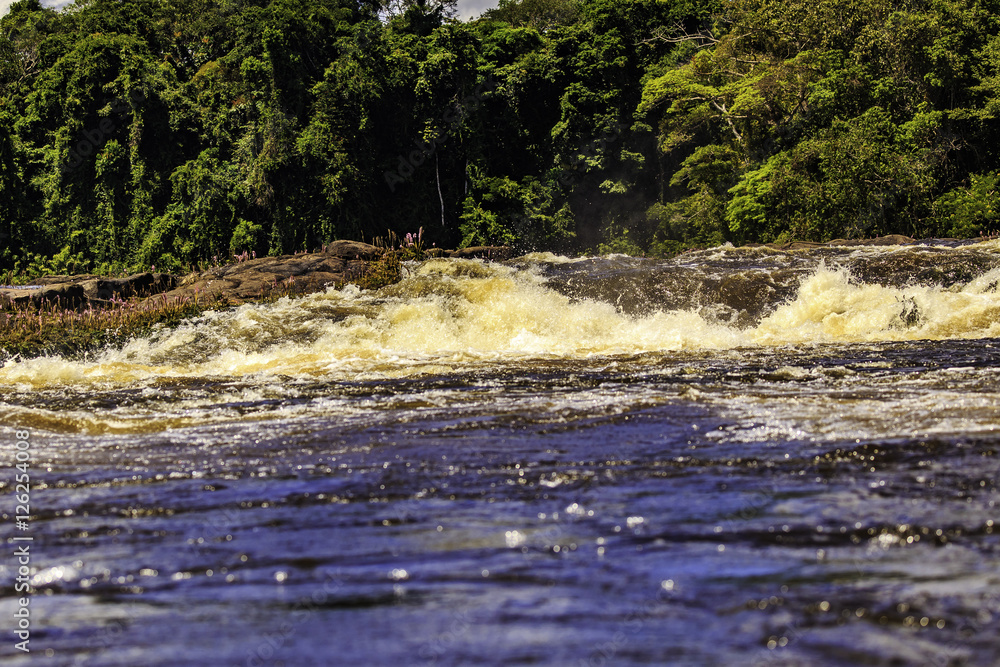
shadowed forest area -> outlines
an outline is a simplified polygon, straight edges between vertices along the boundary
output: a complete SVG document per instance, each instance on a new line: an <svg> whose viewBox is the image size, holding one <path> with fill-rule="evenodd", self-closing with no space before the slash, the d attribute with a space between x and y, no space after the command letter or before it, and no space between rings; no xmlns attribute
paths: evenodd
<svg viewBox="0 0 1000 667"><path fill-rule="evenodd" d="M246 253L278 255L316 248L332 240L418 231L440 247L506 243L520 250L599 251L663 254L714 244L867 237L895 233L913 236L973 236L996 229L1000 96L1000 0L676 0L506 0L474 22L456 20L453 2L437 0L81 0L59 12L20 0L0 22L0 268L10 275L147 270L176 271Z"/></svg>

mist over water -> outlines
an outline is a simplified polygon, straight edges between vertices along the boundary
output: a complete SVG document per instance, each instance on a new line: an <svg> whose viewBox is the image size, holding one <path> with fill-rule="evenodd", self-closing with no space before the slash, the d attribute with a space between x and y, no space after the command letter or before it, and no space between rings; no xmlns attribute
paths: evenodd
<svg viewBox="0 0 1000 667"><path fill-rule="evenodd" d="M0 367L0 424L32 431L35 478L34 610L52 664L520 664L993 664L1000 655L1000 551L997 537L1000 314L1000 245L832 248L787 252L764 248L719 248L662 260L613 257L572 259L537 253L502 264L443 259L409 265L403 282L374 293L350 288L214 313L88 358L13 360ZM12 665L32 661L2 646Z"/></svg>

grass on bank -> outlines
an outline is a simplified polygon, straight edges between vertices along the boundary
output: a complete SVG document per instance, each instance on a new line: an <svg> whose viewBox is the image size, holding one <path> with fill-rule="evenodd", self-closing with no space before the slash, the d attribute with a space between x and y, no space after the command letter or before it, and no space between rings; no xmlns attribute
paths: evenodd
<svg viewBox="0 0 1000 667"><path fill-rule="evenodd" d="M32 304L20 305L0 311L0 360L5 361L12 357L31 357L49 355L75 356L113 345L122 345L132 338L150 333L155 325L176 326L184 320L209 310L223 308L229 305L225 299L174 298L170 299L151 297L145 300L117 301L110 307L73 310L51 302L38 307Z"/></svg>
<svg viewBox="0 0 1000 667"><path fill-rule="evenodd" d="M53 302L36 305L32 303L9 305L0 309L0 364L14 357L27 358L48 355L75 357L111 346L120 346L137 337L148 335L155 326L175 327L185 320L211 310L220 310L234 306L228 297L205 298L196 296L173 298L155 296L142 299L114 300L107 306L74 310ZM402 274L402 259L398 253L388 252L383 258L368 263L365 273L339 284L338 288L350 283L356 284L363 289L374 290L399 281ZM305 295L296 291L294 282L288 281L249 300L258 303L272 302L285 296L296 297Z"/></svg>

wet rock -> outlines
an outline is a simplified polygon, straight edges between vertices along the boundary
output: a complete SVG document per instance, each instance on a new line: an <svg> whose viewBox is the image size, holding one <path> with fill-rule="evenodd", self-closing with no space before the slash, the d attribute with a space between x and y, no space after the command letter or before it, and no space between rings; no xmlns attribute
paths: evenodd
<svg viewBox="0 0 1000 667"><path fill-rule="evenodd" d="M594 300L612 304L623 313L635 316L642 316L666 307L676 299L679 304L684 297L680 294L686 285L676 280L677 272L663 272L646 260L622 257L612 259L597 257L571 263L549 265L546 270L549 287L575 300Z"/></svg>
<svg viewBox="0 0 1000 667"><path fill-rule="evenodd" d="M485 259L497 261L502 261L510 258L512 254L510 247L494 246L476 246L453 251L448 255L453 258L472 259Z"/></svg>
<svg viewBox="0 0 1000 667"><path fill-rule="evenodd" d="M731 265L708 262L685 266L684 259L662 260L616 257L612 258L595 258L547 267L546 274L549 287L575 299L591 299L612 304L625 315L644 316L660 311L696 309L708 320L742 328L754 325L796 294L802 279L812 270L812 265L790 268L742 268L746 263Z"/></svg>
<svg viewBox="0 0 1000 667"><path fill-rule="evenodd" d="M104 278L90 278L78 282L82 287L87 299L91 301L109 301L115 299L128 299L134 297L146 297L161 293L173 288L177 282L176 277L169 274L148 272L132 275L122 279Z"/></svg>
<svg viewBox="0 0 1000 667"><path fill-rule="evenodd" d="M331 256L348 260L373 260L379 258L384 254L384 250L372 245L355 241L339 240L330 243L326 249L326 254Z"/></svg>
<svg viewBox="0 0 1000 667"><path fill-rule="evenodd" d="M81 274L72 276L68 275L53 275L43 276L32 279L32 284L38 286L48 286L62 284L70 284L82 282L86 280L99 278L99 276L88 274Z"/></svg>
<svg viewBox="0 0 1000 667"><path fill-rule="evenodd" d="M811 242L798 241L782 244L767 244L769 247L782 250L810 250L824 247L829 244Z"/></svg>
<svg viewBox="0 0 1000 667"><path fill-rule="evenodd" d="M177 281L177 277L164 273L141 273L122 278L110 278L91 275L69 276L56 275L40 277L33 281L33 286L15 287L0 289L0 303L20 305L30 303L35 305L56 302L65 307L76 308L92 305L106 305L115 299L125 300L134 297L147 297L164 292L174 287Z"/></svg>
<svg viewBox="0 0 1000 667"><path fill-rule="evenodd" d="M30 297L31 302L37 306L44 304L54 303L61 307L76 308L83 304L86 300L83 288L79 285L70 283L62 283L47 286L34 292Z"/></svg>
<svg viewBox="0 0 1000 667"><path fill-rule="evenodd" d="M196 272L181 277L160 273L141 273L122 278L92 275L64 276L46 276L38 279L30 289L20 287L0 288L0 304L35 304L58 301L68 307L107 306L114 301L160 295L164 298L223 299L234 304L266 297L275 293L310 293L356 280L364 275L370 263L385 257L387 250L356 241L339 240L330 243L322 252L258 258ZM510 248L481 246L454 251L434 248L425 251L425 257L480 258L494 260L508 259L511 254Z"/></svg>
<svg viewBox="0 0 1000 667"><path fill-rule="evenodd" d="M305 293L318 291L359 278L363 275L370 259L382 257L384 251L367 244L343 241L332 243L325 253L309 253L276 257L265 257L213 268L181 277L160 273L141 273L122 278L90 275L70 276L47 276L37 279L33 286L0 288L0 305L38 304L57 301L66 307L107 306L114 301L160 295L165 298L225 299L234 304L269 296L274 293Z"/></svg>
<svg viewBox="0 0 1000 667"><path fill-rule="evenodd" d="M141 273L122 278L91 275L67 276L48 276L38 279L30 289L13 287L0 290L0 304L35 304L58 301L68 307L107 306L114 301L158 295L168 299L220 299L235 304L262 298L278 293L306 293L319 291L359 279L365 274L370 262L384 258L386 251L371 244L342 240L332 242L321 252L259 258L218 267L180 277L159 273ZM499 260L510 257L510 249L502 247L476 247L455 251L433 248L424 252L428 258L439 257L480 258Z"/></svg>
<svg viewBox="0 0 1000 667"><path fill-rule="evenodd" d="M888 254L857 257L848 263L848 269L855 278L865 283L896 287L911 285L941 286L947 288L959 284L965 284L986 272L1000 265L1000 259L994 254L947 250L943 248L917 248Z"/></svg>
<svg viewBox="0 0 1000 667"><path fill-rule="evenodd" d="M725 278L718 283L716 295L718 302L738 313L736 320L731 323L742 328L755 325L762 319L783 303L794 297L804 273L800 270L786 269L771 271L752 271L744 272Z"/></svg>
<svg viewBox="0 0 1000 667"><path fill-rule="evenodd" d="M320 291L362 276L368 262L358 259L347 259L335 255L331 256L328 249L327 253L312 253L274 257L265 257L216 268L186 276L177 288L165 294L167 298L225 298L234 303L238 303L264 297L276 292L301 293Z"/></svg>
<svg viewBox="0 0 1000 667"><path fill-rule="evenodd" d="M900 235L889 235L872 239L869 245L876 246L907 245L913 244L917 241L911 237Z"/></svg>
<svg viewBox="0 0 1000 667"><path fill-rule="evenodd" d="M18 305L26 303L30 301L32 294L36 291L37 287L27 289L17 286L7 286L0 289L0 307L8 308L14 305Z"/></svg>
<svg viewBox="0 0 1000 667"><path fill-rule="evenodd" d="M827 247L887 246L916 244L916 240L910 237L901 235L887 235L870 239L834 239L824 243L803 241L794 241L786 243L749 244L745 247L759 247L763 246L777 250L789 251L817 249Z"/></svg>
<svg viewBox="0 0 1000 667"><path fill-rule="evenodd" d="M896 234L883 236L870 239L835 239L824 244L828 246L846 247L869 246L880 246L907 245L916 243L916 240L910 237Z"/></svg>

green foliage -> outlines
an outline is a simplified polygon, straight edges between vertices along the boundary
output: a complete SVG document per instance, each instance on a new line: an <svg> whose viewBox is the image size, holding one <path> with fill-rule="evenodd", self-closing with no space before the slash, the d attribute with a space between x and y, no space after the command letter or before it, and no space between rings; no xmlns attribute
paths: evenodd
<svg viewBox="0 0 1000 667"><path fill-rule="evenodd" d="M62 13L20 0L0 24L0 269L81 266L104 272L156 267L176 269L245 252L280 254L315 248L330 240L425 228L440 245L507 244L523 249L668 251L706 244L895 233L971 235L993 224L992 191L1000 165L1000 8L994 0L732 0L503 0L476 22L456 21L453 0L253 0L79 1Z"/></svg>
<svg viewBox="0 0 1000 667"><path fill-rule="evenodd" d="M237 165L221 163L214 149L208 149L192 160L179 167L170 175L173 196L165 214L156 220L142 253L143 264L155 264L160 254L169 253L182 262L194 264L201 259L226 257L235 249L256 251L262 244L262 228L250 222L238 220L237 215L243 204Z"/></svg>
<svg viewBox="0 0 1000 667"><path fill-rule="evenodd" d="M90 267L90 263L85 257L83 252L73 254L68 244L61 251L50 257L28 253L17 260L11 272L26 279L30 279L46 275L70 275L87 272Z"/></svg>
<svg viewBox="0 0 1000 667"><path fill-rule="evenodd" d="M732 189L726 215L731 230L746 238L774 241L789 235L801 239L824 241L839 237L867 237L890 233L917 234L916 222L926 214L936 179L935 170L943 156L934 148L939 118L933 114L918 117L901 128L893 124L887 112L876 106L850 121L837 121L810 140L801 142L791 149L773 156L758 168L747 171Z"/></svg>
<svg viewBox="0 0 1000 667"><path fill-rule="evenodd" d="M964 120L988 118L996 69L991 63L998 26L993 5L957 1L849 3L751 0L730 3L713 32L682 36L691 53L688 61L658 71L646 80L638 113L658 127L662 164L673 172L671 184L692 191L679 211L675 192L665 192L664 203L674 236L705 228L705 214L724 205L726 226L734 241L821 240L892 233L929 235L968 230L945 223L939 197L955 178L988 166L992 131ZM697 214L702 224L678 231L678 220L692 222Z"/></svg>
<svg viewBox="0 0 1000 667"><path fill-rule="evenodd" d="M463 235L461 247L484 245L510 245L522 250L533 250L542 248L555 249L563 247L575 236L573 215L568 204L560 204L552 196L551 190L530 176L521 185L508 178L492 178L484 176L479 168L472 168L469 173L473 187L464 204L460 228Z"/></svg>
<svg viewBox="0 0 1000 667"><path fill-rule="evenodd" d="M1000 173L971 174L969 185L955 188L945 193L934 202L933 211L937 227L945 231L948 236L964 238L992 232L1000 227L1000 209L997 205L997 191L1000 184Z"/></svg>
<svg viewBox="0 0 1000 667"><path fill-rule="evenodd" d="M542 31L557 26L570 24L578 20L580 9L580 3L575 0L499 0L498 7L489 10L484 14L484 18L506 22L517 27L527 27Z"/></svg>
<svg viewBox="0 0 1000 667"><path fill-rule="evenodd" d="M602 255L621 254L635 256L641 256L645 254L645 248L630 237L628 228L618 228L613 226L605 231L606 240L597 246L593 254Z"/></svg>
<svg viewBox="0 0 1000 667"><path fill-rule="evenodd" d="M398 252L386 252L382 257L367 264L363 275L351 282L366 290L376 290L395 283L399 281L402 275L402 261Z"/></svg>

